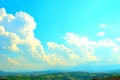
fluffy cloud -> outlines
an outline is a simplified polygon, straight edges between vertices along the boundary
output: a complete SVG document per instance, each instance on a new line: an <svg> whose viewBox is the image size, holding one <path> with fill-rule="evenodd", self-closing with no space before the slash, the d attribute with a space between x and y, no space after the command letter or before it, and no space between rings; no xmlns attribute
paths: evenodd
<svg viewBox="0 0 120 80"><path fill-rule="evenodd" d="M118 45L110 39L104 39L99 41L98 42L98 46L105 47L113 47Z"/></svg>
<svg viewBox="0 0 120 80"><path fill-rule="evenodd" d="M99 32L98 31L97 36L104 36L105 34L105 32Z"/></svg>
<svg viewBox="0 0 120 80"><path fill-rule="evenodd" d="M82 60L82 57L84 61L88 61L86 60L91 61L97 61L97 58L94 54L94 49L96 46L96 42L94 41L87 40L89 39L86 37L80 37L80 36L73 33L67 33L65 37L65 39L68 43L68 44L72 51L74 53L81 57Z"/></svg>
<svg viewBox="0 0 120 80"><path fill-rule="evenodd" d="M11 14L7 14L4 8L0 9L0 48L1 52L0 50L1 54L2 52L6 52L6 54L10 54L8 56L12 55L17 54L16 57L20 57L22 54L22 57L26 57L28 60L28 61L33 59L33 62L35 58L35 60L44 61L42 62L46 61L45 53L42 45L40 41L34 37L34 33L33 30L35 29L36 25L36 23L35 23L33 18L28 14L24 12L17 12L15 15L15 16ZM8 61L15 65L19 64L19 63L10 57L8 59Z"/></svg>
<svg viewBox="0 0 120 80"><path fill-rule="evenodd" d="M1 10L0 8L0 69L3 70L7 70L8 66L9 66L9 70L44 70L49 69L66 68L80 65L84 65L90 63L102 63L100 62L109 63L107 62L112 63L120 64L120 57L118 56L120 52L120 42L119 37L114 40L110 39L102 39L97 41L91 40L89 40L87 36L82 37L77 34L73 33L66 33L64 37L65 44L61 43L61 44L56 43L58 42L47 42L46 41L48 49L44 49L44 47L39 39L35 38L33 30L36 28L36 24L33 18L28 14L24 12L18 12L14 14L16 15L9 14L8 15L3 7ZM98 36L104 36L105 33L104 32L100 32L99 31ZM101 25L101 27L106 27L106 25ZM108 56L109 58L105 59L107 58L103 56Z"/></svg>
<svg viewBox="0 0 120 80"><path fill-rule="evenodd" d="M19 51L19 49L17 45L17 44L21 44L22 43L22 39L21 41L20 39L16 34L12 33L6 32L3 26L0 26L0 39L1 41L0 48L4 49L8 49L14 51Z"/></svg>
<svg viewBox="0 0 120 80"><path fill-rule="evenodd" d="M49 50L52 55L48 55L52 57L49 57L49 61L53 62L51 63L56 63L57 65L57 63L67 66L75 66L81 64L85 64L89 62L94 62L98 61L97 57L94 54L94 47L96 47L96 42L92 41L89 41L87 37L80 37L80 36L73 33L66 33L65 37L64 38L67 43L67 45L62 44L58 44L54 42L49 42L47 43L48 47Z"/></svg>
<svg viewBox="0 0 120 80"><path fill-rule="evenodd" d="M8 55L7 61L12 64L15 65L17 65L17 67L23 66L27 68L28 69L30 69L30 65L32 66L31 68L35 69L36 64L41 65L39 66L41 70L42 68L40 66L47 66L43 68L48 69L47 65L48 66L54 67L58 66L59 67L70 66L74 66L88 62L97 60L96 56L94 54L93 47L88 46L91 45L95 45L92 42L89 44L87 37L80 38L74 34L67 33L65 37L66 37L66 39L65 39L68 43L70 45L58 44L54 42L47 42L48 48L48 52L47 50L45 51L42 44L41 45L41 41L34 37L34 33L33 30L35 29L36 25L33 18L28 14L24 12L17 12L15 15L9 14L6 13L5 9L1 8L3 9L0 9L0 41L0 48L2 51L0 52L6 52ZM17 57L19 58L16 59L12 58L11 54L16 56ZM73 46L74 44L77 49L73 48L75 46ZM24 57L24 60L19 60L22 59L23 59ZM85 48L85 49L82 48L86 47ZM68 37L69 39L67 40ZM87 46L84 46L85 45ZM2 65L2 62L1 63Z"/></svg>

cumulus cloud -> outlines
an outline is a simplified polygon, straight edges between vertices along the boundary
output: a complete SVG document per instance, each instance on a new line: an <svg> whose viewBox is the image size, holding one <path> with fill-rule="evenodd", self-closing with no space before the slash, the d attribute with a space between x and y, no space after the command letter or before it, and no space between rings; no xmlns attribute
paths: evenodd
<svg viewBox="0 0 120 80"><path fill-rule="evenodd" d="M77 34L73 33L66 33L64 37L65 44L61 43L53 42L46 42L47 46L47 47L45 50L40 40L35 37L34 34L33 30L36 28L36 24L33 18L28 14L21 11L14 14L16 15L6 13L5 9L4 8L0 9L0 69L2 70L6 70L8 65L9 67L9 70L40 70L53 69L62 68L66 67L66 68L75 66L82 65L89 63L109 62L118 64L120 60L118 56L117 56L120 52L120 47L119 43L120 43L119 37L114 40L114 41L111 39L102 39L97 41L93 40L89 40L87 36L81 36ZM99 31L98 36L104 36L105 33L104 32L100 32ZM101 25L101 27L106 27L106 25ZM107 60L105 56L109 56L109 58Z"/></svg>
<svg viewBox="0 0 120 80"><path fill-rule="evenodd" d="M47 45L50 52L49 56L48 54L49 60L50 61L53 63L55 64L53 65L58 65L58 63L65 66L76 66L81 64L85 64L89 62L94 62L98 61L98 59L94 54L94 47L96 47L96 42L92 41L89 41L87 37L80 37L79 35L72 33L66 33L65 37L64 38L67 43L66 45L62 44L58 44L54 42L48 42ZM53 55L50 55L51 54Z"/></svg>
<svg viewBox="0 0 120 80"><path fill-rule="evenodd" d="M28 14L24 12L18 12L14 15L10 14L7 14L4 8L1 8L0 11L0 48L1 52L5 52L6 51L8 55L12 54L16 54L14 53L18 54L18 56L15 57L19 57L19 55L24 55L23 56L28 58L30 61L33 57L33 59L40 59L38 60L43 61L47 60L45 58L45 53L42 45L40 41L41 40L39 40L34 37L34 33L33 30L35 29L36 25L36 23L35 23L33 18ZM16 64L17 64L19 63L15 61L11 58L8 58L9 62Z"/></svg>
<svg viewBox="0 0 120 80"><path fill-rule="evenodd" d="M82 58L82 56L84 61L85 61L89 60L87 61L97 61L98 60L96 56L94 54L94 49L97 45L95 41L91 41L87 39L89 38L85 37L80 37L80 36L73 33L67 33L65 37L65 39L68 43L72 51Z"/></svg>
<svg viewBox="0 0 120 80"><path fill-rule="evenodd" d="M98 40L98 45L102 47L113 47L118 45L115 43L110 39L104 39L99 41Z"/></svg>

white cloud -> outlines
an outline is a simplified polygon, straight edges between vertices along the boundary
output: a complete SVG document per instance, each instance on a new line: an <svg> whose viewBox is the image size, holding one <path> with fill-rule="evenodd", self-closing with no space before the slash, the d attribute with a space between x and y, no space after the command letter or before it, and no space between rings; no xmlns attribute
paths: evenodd
<svg viewBox="0 0 120 80"><path fill-rule="evenodd" d="M104 36L105 34L105 32L99 32L98 31L97 36Z"/></svg>
<svg viewBox="0 0 120 80"><path fill-rule="evenodd" d="M20 38L14 33L12 33L6 32L3 26L0 26L0 35L1 43L0 41L1 45L0 47L5 49L9 49L13 51L19 51L19 49L17 45L18 44L22 44L22 40L20 40Z"/></svg>
<svg viewBox="0 0 120 80"><path fill-rule="evenodd" d="M3 8L1 9L0 10L0 49L2 49L1 53L2 52L7 51L10 55L12 52L12 54L16 53L19 55L17 56L18 58L20 54L27 58L29 59L27 60L35 59L39 59L41 61L46 61L45 53L42 45L40 41L41 40L39 40L34 37L34 33L33 30L35 29L36 25L36 23L35 23L33 18L28 14L24 12L17 12L15 15L15 16L11 14L7 14L4 8ZM11 62L15 63L12 59L12 58L7 59Z"/></svg>
<svg viewBox="0 0 120 80"><path fill-rule="evenodd" d="M100 24L99 26L100 28L104 28L108 26L105 24Z"/></svg>
<svg viewBox="0 0 120 80"><path fill-rule="evenodd" d="M85 46L83 45L88 46L89 44L89 42L87 37L80 37L79 35L72 33L66 33L65 40L70 44L74 44L78 46Z"/></svg>
<svg viewBox="0 0 120 80"><path fill-rule="evenodd" d="M104 39L99 41L98 42L98 46L105 47L113 47L118 45L110 39Z"/></svg>
<svg viewBox="0 0 120 80"><path fill-rule="evenodd" d="M15 16L11 14L7 14L4 8L2 8L1 10L0 8L1 14L0 12L0 17L2 17L2 20L0 22L0 36L2 39L1 44L3 44L2 48L3 47L5 48L7 46L6 50L8 48L14 51L19 51L19 46L28 45L30 50L33 52L36 52L38 47L39 49L39 50L44 52L44 50L42 46L40 41L34 37L34 33L33 30L35 29L36 25L36 23L35 23L33 18L28 14L24 12L17 12L15 15ZM5 46L5 42L9 42L9 44L6 44Z"/></svg>
<svg viewBox="0 0 120 80"><path fill-rule="evenodd" d="M80 64L85 64L83 63L98 61L97 57L94 54L94 47L96 47L96 42L92 41L89 41L87 37L79 37L79 35L72 33L66 33L65 38L65 39L67 43L67 45L54 43L55 42L47 42L48 48L50 52L49 56L48 54L48 59L51 65L52 64L61 66L60 65L60 63L63 67L63 65L66 66L76 66Z"/></svg>
<svg viewBox="0 0 120 80"><path fill-rule="evenodd" d="M117 36L116 41L120 42L120 37L118 37Z"/></svg>
<svg viewBox="0 0 120 80"><path fill-rule="evenodd" d="M24 12L17 12L15 15L15 16L11 14L7 14L5 10L6 9L0 9L1 11L2 12L0 17L2 18L0 22L0 39L1 39L0 43L0 47L3 51L7 51L11 52L8 54L12 54L16 53L19 55L16 57L20 57L20 54L21 56L26 58L26 60L22 62L27 62L23 64L20 60L17 60L10 57L7 60L12 64L16 65L21 63L21 66L24 65L27 67L31 67L24 64L35 64L32 68L37 64L39 63L40 64L48 66L54 66L52 65L64 67L65 66L73 66L78 65L81 63L88 62L88 61L92 61L96 60L91 58L96 56L91 53L93 52L89 53L88 58L87 55L83 54L84 51L85 53L87 49L85 51L83 48L83 50L79 55L79 50L78 52L73 49L72 50L72 46L67 46L63 44L59 44L54 42L47 42L48 48L49 48L48 51L45 52L45 51L42 44L41 45L41 41L35 38L33 30L35 29L36 25L33 18L28 14ZM80 47L82 51L82 47L79 45L81 45L87 48L89 47L89 45L93 45L91 43L89 44L87 37L85 37L79 38L79 36L75 34L71 33L67 33L65 37L66 37L66 40L68 43L73 45L74 43L79 49ZM94 50L92 49L94 48L90 47L90 51ZM33 61L33 63L32 63L28 61ZM67 38L70 38L68 41ZM77 44L78 43L80 44ZM87 46L84 46L85 45ZM87 62L86 60L87 59Z"/></svg>
<svg viewBox="0 0 120 80"><path fill-rule="evenodd" d="M77 54L79 57L80 55L80 57L84 62L91 61L97 61L97 58L94 54L94 49L97 45L98 44L94 41L87 40L89 39L86 37L80 37L80 36L73 33L67 33L65 37L65 39L68 43L71 48L71 51L73 51L73 53Z"/></svg>
<svg viewBox="0 0 120 80"><path fill-rule="evenodd" d="M58 50L63 51L64 51L68 53L72 51L71 50L63 44L59 44L52 42L47 42L48 48L56 50L60 49Z"/></svg>
<svg viewBox="0 0 120 80"><path fill-rule="evenodd" d="M87 64L88 63L101 62L106 61L106 64L109 60L109 62L113 62L120 63L120 58L119 60L118 54L120 54L120 45L118 44L119 42L119 37L114 41L111 39L103 39L96 41L89 40L87 36L79 36L78 34L72 33L66 33L65 37L64 35L65 44L59 44L56 42L47 42L47 49L44 49L44 47L39 39L35 38L33 30L35 29L36 25L33 18L28 14L24 12L17 12L15 15L6 13L5 9L1 8L3 9L0 9L0 69L6 70L8 67L6 66L9 66L9 69L12 70L32 70L30 69L35 70L54 69L66 67L68 68L69 67ZM96 35L100 36L104 36L105 34L105 32L100 32ZM99 27L107 27L105 26L107 25L103 24ZM111 56L107 60L105 56ZM104 56L103 56L102 54L104 54ZM12 56L13 54L14 58ZM107 48L106 50L104 49Z"/></svg>
<svg viewBox="0 0 120 80"><path fill-rule="evenodd" d="M13 59L8 56L4 54L0 54L0 69L7 71L9 71L11 68L13 70L19 66L20 64L17 60Z"/></svg>
<svg viewBox="0 0 120 80"><path fill-rule="evenodd" d="M19 65L21 64L17 61L13 59L8 57L8 61L13 64L15 65Z"/></svg>

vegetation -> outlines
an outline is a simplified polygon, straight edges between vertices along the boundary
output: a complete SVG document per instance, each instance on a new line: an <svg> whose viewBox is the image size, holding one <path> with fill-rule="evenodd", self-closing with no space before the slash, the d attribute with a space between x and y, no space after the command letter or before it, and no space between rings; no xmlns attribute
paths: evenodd
<svg viewBox="0 0 120 80"><path fill-rule="evenodd" d="M5 74L0 76L0 80L120 80L120 74L118 73L95 73L81 72L66 72L62 73L64 72L58 72L60 73L56 73L42 74L37 74L39 73L36 74L32 73L34 74L29 74L29 75L26 73L22 74L24 73L15 73L17 74L13 73L15 74L11 73L11 75L9 72L9 75L5 75Z"/></svg>

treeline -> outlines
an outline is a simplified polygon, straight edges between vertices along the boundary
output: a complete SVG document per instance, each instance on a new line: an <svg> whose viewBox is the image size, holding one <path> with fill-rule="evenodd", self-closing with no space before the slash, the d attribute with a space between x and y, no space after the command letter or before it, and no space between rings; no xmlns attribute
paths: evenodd
<svg viewBox="0 0 120 80"><path fill-rule="evenodd" d="M19 74L13 75L7 76L9 75L5 76L0 76L0 80L120 80L120 74L116 73L95 73L81 72L67 72L63 73L61 72L59 73L52 73L48 74L36 75L32 74L34 75L27 75Z"/></svg>

